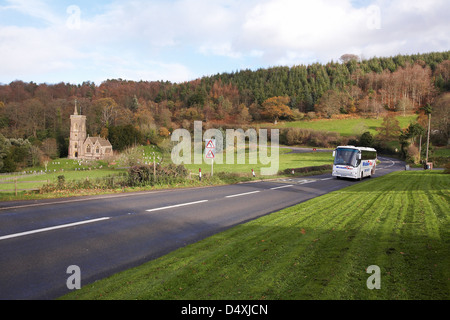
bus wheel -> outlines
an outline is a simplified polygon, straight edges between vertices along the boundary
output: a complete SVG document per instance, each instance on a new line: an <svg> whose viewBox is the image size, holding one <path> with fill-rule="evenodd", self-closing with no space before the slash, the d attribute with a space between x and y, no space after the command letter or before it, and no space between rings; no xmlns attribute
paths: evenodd
<svg viewBox="0 0 450 320"><path fill-rule="evenodd" d="M359 180L362 181L363 179L363 172L361 172L361 176Z"/></svg>

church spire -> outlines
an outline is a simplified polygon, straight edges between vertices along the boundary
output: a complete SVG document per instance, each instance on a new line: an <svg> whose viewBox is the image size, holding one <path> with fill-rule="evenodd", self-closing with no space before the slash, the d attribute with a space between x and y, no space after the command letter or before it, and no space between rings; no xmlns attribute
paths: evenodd
<svg viewBox="0 0 450 320"><path fill-rule="evenodd" d="M74 115L78 115L77 105L77 101L75 98L75 102Z"/></svg>

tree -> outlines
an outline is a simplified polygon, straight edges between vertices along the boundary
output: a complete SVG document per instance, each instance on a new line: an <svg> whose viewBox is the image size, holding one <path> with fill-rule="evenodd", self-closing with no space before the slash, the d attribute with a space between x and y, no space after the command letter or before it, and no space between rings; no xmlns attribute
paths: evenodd
<svg viewBox="0 0 450 320"><path fill-rule="evenodd" d="M6 139L1 133L0 136L0 172L5 172L3 171L4 165L4 161L7 156L11 145L8 139Z"/></svg>
<svg viewBox="0 0 450 320"><path fill-rule="evenodd" d="M139 102L136 95L135 94L130 105L130 109L132 112L136 112L138 110L139 106Z"/></svg>
<svg viewBox="0 0 450 320"><path fill-rule="evenodd" d="M440 142L445 145L450 145L450 93L445 93L437 98L433 106L432 114L433 124L433 129L437 130L439 134Z"/></svg>
<svg viewBox="0 0 450 320"><path fill-rule="evenodd" d="M141 144L143 141L143 135L136 128L131 125L125 125L123 126L113 126L109 128L109 140L112 145L114 150L123 151L127 147L129 147L135 144Z"/></svg>
<svg viewBox="0 0 450 320"><path fill-rule="evenodd" d="M276 121L279 119L289 119L294 116L291 110L288 105L290 101L290 97L279 96L273 97L268 99L263 102L262 106L263 110L262 115L267 118L271 120Z"/></svg>
<svg viewBox="0 0 450 320"><path fill-rule="evenodd" d="M340 59L342 63L347 63L353 61L359 61L360 59L358 55L352 54L345 54L341 56Z"/></svg>
<svg viewBox="0 0 450 320"><path fill-rule="evenodd" d="M401 133L401 129L399 123L399 122L395 117L395 116L391 114L387 114L383 119L383 123L382 121L381 127L377 128L378 134L378 138L379 140L390 141L397 139Z"/></svg>
<svg viewBox="0 0 450 320"><path fill-rule="evenodd" d="M396 108L398 111L402 111L404 117L405 115L406 117L406 112L409 111L411 111L413 109L413 105L409 98L403 98L398 101Z"/></svg>
<svg viewBox="0 0 450 320"><path fill-rule="evenodd" d="M114 99L110 98L101 98L103 99L99 99L94 102L94 107L99 110L100 114L100 120L102 127L109 127L110 125L114 125L114 120L116 119L118 110L118 106Z"/></svg>
<svg viewBox="0 0 450 320"><path fill-rule="evenodd" d="M316 111L325 115L329 118L333 115L339 113L342 107L339 93L334 90L328 90L322 97L319 102L318 104L315 108Z"/></svg>
<svg viewBox="0 0 450 320"><path fill-rule="evenodd" d="M249 108L248 108L243 104L240 105L240 110L238 116L240 122L245 124L252 121L252 116L250 115Z"/></svg>
<svg viewBox="0 0 450 320"><path fill-rule="evenodd" d="M41 149L45 155L52 159L56 159L59 155L57 140L54 138L48 138L43 141Z"/></svg>
<svg viewBox="0 0 450 320"><path fill-rule="evenodd" d="M161 127L159 130L159 135L162 137L168 137L170 135L170 131L165 127Z"/></svg>
<svg viewBox="0 0 450 320"><path fill-rule="evenodd" d="M134 123L138 126L141 131L147 131L154 123L154 119L152 113L148 107L142 105L138 108L137 112L135 112L133 116L134 119Z"/></svg>
<svg viewBox="0 0 450 320"><path fill-rule="evenodd" d="M373 136L370 132L366 132L361 135L359 143L362 147L372 147L374 142L374 140Z"/></svg>
<svg viewBox="0 0 450 320"><path fill-rule="evenodd" d="M431 120L432 108L430 104L427 104L423 109L426 115L428 115L428 124L427 137L426 156L426 163L428 163L429 150L429 146L431 127Z"/></svg>
<svg viewBox="0 0 450 320"><path fill-rule="evenodd" d="M425 132L425 129L418 123L411 123L405 131L401 133L399 141L400 141L403 153L406 158L416 163L420 162L421 152L422 136ZM417 137L420 137L417 148L414 143Z"/></svg>
<svg viewBox="0 0 450 320"><path fill-rule="evenodd" d="M23 109L25 112L20 115L19 118L23 122L23 126L27 129L28 135L32 135L35 138L37 138L37 131L45 129L45 117L44 106L38 99L34 98L35 99L29 99L23 102Z"/></svg>

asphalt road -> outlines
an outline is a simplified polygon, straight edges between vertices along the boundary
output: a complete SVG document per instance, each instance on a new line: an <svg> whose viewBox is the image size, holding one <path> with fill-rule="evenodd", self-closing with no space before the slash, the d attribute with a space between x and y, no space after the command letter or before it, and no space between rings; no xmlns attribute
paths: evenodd
<svg viewBox="0 0 450 320"><path fill-rule="evenodd" d="M157 191L92 197L26 202L5 202L0 204L0 300L54 299L68 292L66 281L73 274L66 271L69 266L75 265L80 268L82 286L120 271L136 266L236 225L299 203L320 195L361 182L335 178L325 175L214 187ZM382 161L374 177L404 169L404 163L380 157Z"/></svg>

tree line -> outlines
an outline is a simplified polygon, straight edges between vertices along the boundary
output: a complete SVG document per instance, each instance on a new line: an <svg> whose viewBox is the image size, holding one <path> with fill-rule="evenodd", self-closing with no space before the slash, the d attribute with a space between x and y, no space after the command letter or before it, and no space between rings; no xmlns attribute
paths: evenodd
<svg viewBox="0 0 450 320"><path fill-rule="evenodd" d="M410 113L438 100L450 89L450 51L411 55L399 55L392 57L362 60L351 54L343 55L339 61L324 64L298 65L290 67L274 67L256 70L245 70L208 76L181 83L174 83L166 81L131 81L120 79L109 79L98 85L89 81L78 84L62 83L54 84L14 81L9 84L0 85L0 141L15 139L26 140L48 157L63 157L67 155L70 120L76 98L81 113L87 116L87 131L91 136L100 135L109 139L117 151L133 143L157 142L166 137L176 128L192 129L193 120L202 120L211 126L236 125L252 125L263 121L296 120L333 117L346 114L379 116L388 112Z"/></svg>

